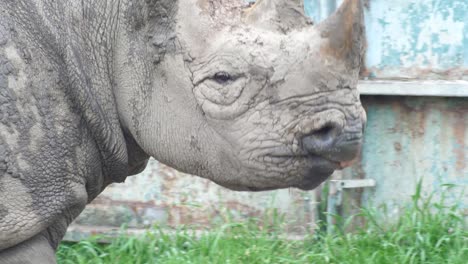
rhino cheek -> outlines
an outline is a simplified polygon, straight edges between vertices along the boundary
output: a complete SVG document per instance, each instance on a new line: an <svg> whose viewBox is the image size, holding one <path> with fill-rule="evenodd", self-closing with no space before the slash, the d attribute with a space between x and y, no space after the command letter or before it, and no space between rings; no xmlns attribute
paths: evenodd
<svg viewBox="0 0 468 264"><path fill-rule="evenodd" d="M161 162L184 172L208 178L213 178L214 171L218 172L219 161L217 157L218 149L226 147L215 132L208 126L201 110L196 101L192 92L191 74L184 65L184 58L180 55L172 55L168 54L154 70L151 79L146 81L153 85L146 94L131 91L123 95L132 94L131 98L123 98L124 107L121 112L126 121L127 128L143 151ZM133 76L134 79L143 77Z"/></svg>
<svg viewBox="0 0 468 264"><path fill-rule="evenodd" d="M348 47L345 54L333 52L340 43L330 44L337 34L324 24L320 27L308 27L306 20L291 24L287 30L278 32L276 27L263 27L260 19L253 19L252 24L238 23L235 27L219 23L202 4L209 1L179 0L176 31L177 43L181 46L176 55L168 52L150 75L152 86L149 94L140 94L137 101L142 103L127 121L138 142L145 151L159 160L180 170L205 177L229 188L257 190L295 186L301 188L300 182L309 176L309 181L302 187L315 186L317 182L310 179L316 176L319 183L334 169L334 165L328 161L320 158L302 159L297 134L320 129L318 125L328 122L317 122L303 131L294 131L304 118L314 119L316 114L329 110L331 106L344 113L335 123L344 126L348 119L356 115L349 105L355 105L355 99L347 93L355 88L358 72L353 58L349 64L339 60L358 54L359 45ZM220 50L247 60L247 65L242 66L244 76L250 80L263 75L259 80L267 81L259 91L249 95L254 89L249 85L228 108L206 102L206 96L210 96L210 92L197 90L192 80L198 78L187 64L203 62L203 57L215 54ZM264 155L265 148L290 150L290 158ZM275 104L290 101L290 105L284 109ZM298 105L309 106L310 110L294 110ZM251 69L265 69L266 74L259 74ZM267 109L260 114L255 108ZM302 98L307 99L308 103L300 102ZM254 122L256 114L260 121ZM357 3L353 0L348 0L347 3ZM140 82L146 82L145 78L140 78ZM352 33L353 28L345 28Z"/></svg>

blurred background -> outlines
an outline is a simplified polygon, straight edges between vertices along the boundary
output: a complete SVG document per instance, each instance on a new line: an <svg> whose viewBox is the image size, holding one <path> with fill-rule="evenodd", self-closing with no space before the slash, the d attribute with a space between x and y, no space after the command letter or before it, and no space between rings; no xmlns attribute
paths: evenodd
<svg viewBox="0 0 468 264"><path fill-rule="evenodd" d="M135 177L129 177L125 183L110 186L85 210L69 229L66 239L75 241L92 234L113 232L125 224L129 230L138 232L156 224L163 227L173 228L186 224L195 228L206 228L214 224L239 219L252 218L281 218L290 233L299 235L315 229L320 221L325 227L336 222L340 216L344 218L357 213L361 207L384 208L389 220L397 218L405 209L421 179L421 194L439 196L444 188L453 185L463 188L468 185L468 0L366 0L367 53L359 86L362 101L367 111L368 121L364 146L360 161L352 167L333 175L332 179L314 191L305 192L294 189L257 193L234 192L197 177L183 174L153 160L142 174ZM305 0L305 10L316 24L324 19L341 4L341 0ZM468 215L468 196L458 191L444 191L446 204L458 205L466 219ZM362 225L365 220L356 216L350 226Z"/></svg>

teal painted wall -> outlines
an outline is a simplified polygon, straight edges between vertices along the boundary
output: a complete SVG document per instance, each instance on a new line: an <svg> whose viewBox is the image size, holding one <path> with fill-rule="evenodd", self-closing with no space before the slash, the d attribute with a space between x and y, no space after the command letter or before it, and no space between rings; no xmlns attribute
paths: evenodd
<svg viewBox="0 0 468 264"><path fill-rule="evenodd" d="M445 79L449 80L460 79L468 80L468 0L368 0L368 7L365 14L368 49L367 49L365 78L394 79ZM305 10L311 16L313 20L318 22L326 18L343 0L305 0Z"/></svg>
<svg viewBox="0 0 468 264"><path fill-rule="evenodd" d="M342 172L345 179L368 178L376 179L377 187L367 189L363 192L360 203L376 205L386 205L390 212L398 213L398 207L410 202L418 181L423 179L423 189L426 194L433 192L439 197L446 183L461 186L456 190L448 193L448 202L459 205L468 215L468 195L460 196L462 188L468 188L468 98L440 98L373 96L362 97L368 116L368 121L361 161L355 166Z"/></svg>
<svg viewBox="0 0 468 264"><path fill-rule="evenodd" d="M341 175L335 175L346 179L356 179L371 178L376 180L377 187L350 191L343 205L343 215L350 215L358 212L358 207L362 205L385 205L390 215L397 216L405 204L410 202L418 180L423 179L423 189L426 194L433 192L440 196L445 184L454 184L461 187L449 193L448 201L459 205L468 217L468 195L460 196L462 188L468 187L468 98L453 98L361 96L368 115L368 121L361 161L354 167L344 170ZM368 0L365 14L367 49L363 79L430 80L468 80L468 0ZM323 20L337 8L343 0L305 0L305 10L317 23Z"/></svg>

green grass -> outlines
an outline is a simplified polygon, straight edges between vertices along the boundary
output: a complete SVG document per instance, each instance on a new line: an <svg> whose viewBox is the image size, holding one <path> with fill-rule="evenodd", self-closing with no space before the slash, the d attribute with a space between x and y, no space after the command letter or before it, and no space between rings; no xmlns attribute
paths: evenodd
<svg viewBox="0 0 468 264"><path fill-rule="evenodd" d="M307 235L303 240L288 240L285 236L284 229L278 217L270 221L252 219L239 223L229 223L221 225L200 235L196 235L186 229L182 228L174 233L156 228L144 235L137 237L122 236L112 240L111 244L100 244L98 237L72 244L64 243L60 246L57 256L60 263L110 263L115 264L142 263L250 263L370 263L374 264L417 263L436 263L465 264L468 260L468 234L465 220L456 206L448 207L444 205L444 198L436 203L432 203L432 197L421 199L421 184L413 197L413 203L395 224L385 224L384 213L376 210L363 209L359 215L367 220L365 226L353 232L343 232L350 220L344 221L345 226L337 227L332 235L323 232Z"/></svg>

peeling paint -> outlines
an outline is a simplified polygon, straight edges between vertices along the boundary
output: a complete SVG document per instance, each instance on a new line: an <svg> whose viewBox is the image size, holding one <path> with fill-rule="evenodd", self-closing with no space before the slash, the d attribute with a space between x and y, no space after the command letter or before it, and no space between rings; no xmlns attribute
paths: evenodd
<svg viewBox="0 0 468 264"><path fill-rule="evenodd" d="M372 0L365 14L366 28L368 47L365 61L367 69L363 77L385 79L468 79L468 1L462 0L397 0L393 1L383 0ZM338 5L336 0L305 0L305 10L315 21L320 21L327 17ZM325 4L328 8L324 9Z"/></svg>
<svg viewBox="0 0 468 264"><path fill-rule="evenodd" d="M368 122L361 162L355 166L343 172L345 179L355 179L357 174L364 172L367 178L376 179L377 185L375 189L365 189L362 198L362 205L385 205L392 209L410 202L418 179L423 179L423 189L426 194L435 191L435 199L440 196L444 184L454 184L460 186L459 190L468 186L468 98L449 99L443 98L416 98L367 96L362 98L368 114ZM468 208L468 195L461 198L455 193L450 193L447 201L453 204L458 204L464 209Z"/></svg>

